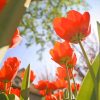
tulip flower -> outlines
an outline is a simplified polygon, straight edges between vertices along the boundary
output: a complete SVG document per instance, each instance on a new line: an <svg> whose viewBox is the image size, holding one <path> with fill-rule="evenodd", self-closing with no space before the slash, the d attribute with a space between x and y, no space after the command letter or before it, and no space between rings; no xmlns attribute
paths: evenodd
<svg viewBox="0 0 100 100"><path fill-rule="evenodd" d="M85 37L87 37L90 33L90 29L91 31L90 26L90 16L89 12L84 12L82 15L80 12L73 10L69 10L71 11L67 12L67 16L66 17L56 18L54 19L53 23L54 29L58 36L67 41L73 43L78 43L79 41L80 39L80 41L85 39Z"/></svg>
<svg viewBox="0 0 100 100"><path fill-rule="evenodd" d="M68 87L67 81L63 79L58 79L55 81L51 82L47 80L40 80L37 85L35 84L34 83L35 88L39 90L39 94L43 95L44 96L52 94L55 90L59 89L63 89Z"/></svg>
<svg viewBox="0 0 100 100"><path fill-rule="evenodd" d="M63 100L63 94L65 94L61 91L59 91L59 92L51 94L45 96L45 100Z"/></svg>
<svg viewBox="0 0 100 100"><path fill-rule="evenodd" d="M47 80L40 80L37 85L35 83L34 85L36 89L38 89L40 94L42 95L51 94L52 92L53 91L57 89L56 85L52 82L50 82Z"/></svg>
<svg viewBox="0 0 100 100"><path fill-rule="evenodd" d="M80 87L80 84L75 83L77 84L72 83L71 86L72 92L75 92L75 84L76 86L77 91L79 91Z"/></svg>
<svg viewBox="0 0 100 100"><path fill-rule="evenodd" d="M60 79L57 79L54 83L57 89L61 89L68 88L68 82L66 80L62 79L58 78Z"/></svg>
<svg viewBox="0 0 100 100"><path fill-rule="evenodd" d="M18 58L14 57L9 57L4 63L4 64L0 70L0 81L5 82L11 81L13 79L17 72L21 62Z"/></svg>
<svg viewBox="0 0 100 100"><path fill-rule="evenodd" d="M69 68L68 67L68 71L67 73L66 67L57 67L56 74L58 77L58 78L63 79L67 79L68 75L68 72L71 79L73 76L71 71L73 70ZM63 74L62 75L62 73L63 73Z"/></svg>
<svg viewBox="0 0 100 100"><path fill-rule="evenodd" d="M0 82L0 91L4 91L5 89L5 83L4 82ZM11 86L11 82L8 82L6 85L6 91L8 91L8 90Z"/></svg>
<svg viewBox="0 0 100 100"><path fill-rule="evenodd" d="M75 54L73 50L68 42L65 41L61 43L60 42L56 42L53 49L50 50L50 53L52 57L52 61L53 60L59 64L61 65L64 64L66 65L67 63L69 67L71 66L75 66L76 62L77 59Z"/></svg>
<svg viewBox="0 0 100 100"><path fill-rule="evenodd" d="M10 94L14 94L18 96L19 98L20 96L21 90L17 88L11 88Z"/></svg>
<svg viewBox="0 0 100 100"><path fill-rule="evenodd" d="M18 29L15 31L15 32L11 41L11 43L9 47L10 48L14 48L15 47L21 42L22 38L20 35L20 33Z"/></svg>
<svg viewBox="0 0 100 100"><path fill-rule="evenodd" d="M34 81L35 77L35 74L31 69L30 74L30 82L32 83ZM24 70L22 73L21 71L21 75L20 75L23 80L25 72Z"/></svg>

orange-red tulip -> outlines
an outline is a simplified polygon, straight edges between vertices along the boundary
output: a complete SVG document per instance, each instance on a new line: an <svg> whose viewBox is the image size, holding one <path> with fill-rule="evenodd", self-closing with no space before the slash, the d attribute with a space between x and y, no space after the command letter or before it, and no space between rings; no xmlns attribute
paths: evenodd
<svg viewBox="0 0 100 100"><path fill-rule="evenodd" d="M21 62L18 58L14 57L9 57L4 63L4 64L0 70L0 81L7 82L12 80L16 74L16 72L17 72Z"/></svg>
<svg viewBox="0 0 100 100"><path fill-rule="evenodd" d="M54 91L58 89L63 89L68 87L67 81L63 79L58 79L55 81L51 82L47 80L40 80L37 85L35 83L34 85L36 89L38 89L40 94L43 95L43 96L52 94L53 92Z"/></svg>
<svg viewBox="0 0 100 100"><path fill-rule="evenodd" d="M72 67L75 66L77 58L76 60L76 56L74 52L69 43L65 41L66 42L59 43L61 42L56 42L53 49L50 50L50 54L51 54L53 60L59 64L61 64L59 65L66 64L64 65L68 64L69 68L71 65ZM70 66L69 66L69 65L70 65Z"/></svg>
<svg viewBox="0 0 100 100"><path fill-rule="evenodd" d="M48 80L40 80L37 85L33 85L36 86L34 87L40 90L42 90L46 89L47 86L49 82Z"/></svg>
<svg viewBox="0 0 100 100"><path fill-rule="evenodd" d="M63 79L67 79L69 73L70 78L72 78L73 74L72 76L72 71L73 69L68 68L68 73L66 67L57 67L56 76L57 74L58 78ZM63 73L63 74L62 75L62 73Z"/></svg>
<svg viewBox="0 0 100 100"><path fill-rule="evenodd" d="M56 85L55 87L54 82L50 82L49 80L40 80L38 83L38 85L35 85L36 88L40 90L47 89L47 88L50 89L55 90L56 89Z"/></svg>
<svg viewBox="0 0 100 100"><path fill-rule="evenodd" d="M80 86L81 85L76 83L74 86L74 83L72 83L71 86L72 92L75 92L75 85L76 85L76 88L78 92L80 88Z"/></svg>
<svg viewBox="0 0 100 100"><path fill-rule="evenodd" d="M86 36L87 37L90 33L90 29L91 31L90 26L90 16L89 12L84 12L84 14L79 13L79 12L74 10L70 10L67 14L67 17L57 18L54 19L53 23L54 29L59 37L60 37L65 40L69 42L76 43L78 43L79 40L84 40Z"/></svg>
<svg viewBox="0 0 100 100"><path fill-rule="evenodd" d="M57 79L54 83L57 89L61 89L68 88L68 84L66 80L62 79Z"/></svg>
<svg viewBox="0 0 100 100"><path fill-rule="evenodd" d="M20 96L21 90L17 88L11 88L10 94L14 94L18 96L19 98Z"/></svg>
<svg viewBox="0 0 100 100"><path fill-rule="evenodd" d="M4 91L5 89L5 83L4 82L0 82L0 91ZM6 83L6 91L8 91L8 90L11 86L11 82L7 82L9 83Z"/></svg>
<svg viewBox="0 0 100 100"><path fill-rule="evenodd" d="M63 95L64 95L63 91L58 91L58 92L46 95L45 98L45 100L63 100Z"/></svg>
<svg viewBox="0 0 100 100"><path fill-rule="evenodd" d="M30 82L32 83L34 80L35 78L35 74L31 69L30 74ZM25 71L24 71L22 72L21 73L21 78L24 78Z"/></svg>
<svg viewBox="0 0 100 100"><path fill-rule="evenodd" d="M15 31L15 32L11 41L11 43L9 47L12 48L16 47L20 42L21 42L22 38L20 35L20 33L18 29Z"/></svg>
<svg viewBox="0 0 100 100"><path fill-rule="evenodd" d="M53 91L57 89L57 87L55 83L56 82L51 82L47 80L40 80L36 86L34 83L35 88L38 89L40 94L43 95L51 94L52 92Z"/></svg>
<svg viewBox="0 0 100 100"><path fill-rule="evenodd" d="M30 82L33 82L35 78L35 75L33 71L31 69L30 78Z"/></svg>

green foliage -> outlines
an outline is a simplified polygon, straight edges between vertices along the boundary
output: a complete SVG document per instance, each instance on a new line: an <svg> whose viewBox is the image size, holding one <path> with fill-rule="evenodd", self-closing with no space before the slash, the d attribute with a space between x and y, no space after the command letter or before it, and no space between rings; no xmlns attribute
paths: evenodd
<svg viewBox="0 0 100 100"><path fill-rule="evenodd" d="M98 21L97 23L98 33L99 41L100 43L100 23Z"/></svg>
<svg viewBox="0 0 100 100"><path fill-rule="evenodd" d="M21 31L21 32L25 37L26 35L27 43L26 45L29 46L34 43L39 44L42 46L40 47L45 47L43 46L49 43L54 43L54 40L60 39L54 34L54 31L52 25L53 19L56 17L65 16L68 9L70 9L74 6L76 5L77 10L80 3L81 6L83 2L84 1L76 0L40 0L36 0L32 2L29 8L26 12L24 16L20 25Z"/></svg>
<svg viewBox="0 0 100 100"><path fill-rule="evenodd" d="M4 93L0 93L0 100L9 100L8 96Z"/></svg>
<svg viewBox="0 0 100 100"><path fill-rule="evenodd" d="M0 47L2 47L6 45L9 45L11 41L11 39L17 27L18 26L23 14L24 14L24 13L26 9L24 6L24 3L27 1L25 0L9 0L2 12L0 12Z"/></svg>
<svg viewBox="0 0 100 100"><path fill-rule="evenodd" d="M98 74L98 78L97 76L98 82L98 100L100 100L100 68L99 66ZM100 65L100 61L99 64Z"/></svg>
<svg viewBox="0 0 100 100"><path fill-rule="evenodd" d="M99 83L97 85L98 85L98 100L100 100L100 62L99 62L99 70L98 69L97 82ZM98 37L99 37L99 43L100 43L100 23L99 22L97 22L97 27L98 27ZM100 51L99 51L100 54ZM100 60L100 58L99 59ZM100 46L100 45L99 45ZM100 48L100 47L99 47Z"/></svg>
<svg viewBox="0 0 100 100"><path fill-rule="evenodd" d="M30 80L30 66L29 64L25 72L24 78L22 82L21 93L20 100L28 100L29 98L29 94Z"/></svg>
<svg viewBox="0 0 100 100"><path fill-rule="evenodd" d="M77 95L77 100L95 100L95 96L94 93L95 95L93 82L89 71L83 81L83 83L79 92L78 97ZM100 54L98 54L98 55L94 61L92 65L93 68L96 76L98 79L99 76L98 72L100 69L100 63L99 62L100 58ZM100 83L100 80L99 79L96 80L98 84L99 83L100 85L99 81ZM98 96L100 93L99 94L100 90L98 90ZM99 99L98 98L98 100L99 100Z"/></svg>
<svg viewBox="0 0 100 100"><path fill-rule="evenodd" d="M19 100L19 97L13 94L9 94L8 96L9 100Z"/></svg>

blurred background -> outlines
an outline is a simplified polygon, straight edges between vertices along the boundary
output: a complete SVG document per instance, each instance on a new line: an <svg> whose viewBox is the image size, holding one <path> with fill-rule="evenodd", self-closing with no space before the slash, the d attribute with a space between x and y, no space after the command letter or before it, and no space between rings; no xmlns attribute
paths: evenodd
<svg viewBox="0 0 100 100"><path fill-rule="evenodd" d="M56 34L53 28L53 27L52 23L54 18L57 17L66 16L66 12L72 9L77 10L83 13L85 11L89 11L91 16L91 34L83 43L83 44L91 62L92 62L96 55L99 49L99 42L97 36L97 28L96 21L99 21L100 23L100 16L99 12L100 6L99 8L100 0L32 0L32 2L30 6L25 13L20 23L19 27L18 27L23 38L21 43L20 44L20 45L13 49L12 48L8 50L2 62L6 59L6 58L15 56L20 58L22 63L21 64L20 69L25 68L30 64L31 65L31 69L35 71L36 77L34 83L38 83L36 82L41 79L46 79L53 80L55 79L55 75L56 67L60 66L50 59L52 58L51 57L49 53L49 50L52 48L55 41L61 41L61 40ZM80 83L86 74L87 70L88 69L84 60L83 54L82 54L78 44L72 46L74 47L77 55L77 63L75 67L74 73L78 76L76 76L76 81ZM1 67L3 63L2 63L0 67Z"/></svg>

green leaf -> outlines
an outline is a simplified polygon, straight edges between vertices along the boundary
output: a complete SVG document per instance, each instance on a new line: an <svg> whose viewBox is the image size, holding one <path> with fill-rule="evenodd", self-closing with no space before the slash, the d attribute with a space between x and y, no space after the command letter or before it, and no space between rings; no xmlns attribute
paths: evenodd
<svg viewBox="0 0 100 100"><path fill-rule="evenodd" d="M85 78L84 79L76 100L95 100L95 99L93 99L95 97L91 95L94 95L93 91L94 91L94 85L93 85L93 82L89 70ZM96 76L97 77L98 74L98 71L100 67L99 59L100 60L100 54L98 54L92 65L94 72ZM100 95L100 94L99 94ZM93 98L92 97L93 97Z"/></svg>
<svg viewBox="0 0 100 100"><path fill-rule="evenodd" d="M96 97L97 97L99 98L95 98L95 89L93 89L92 96L91 95L91 100L100 100L100 68L99 66L98 72L96 77L96 81L95 86L97 86L97 91L96 89L97 93ZM100 65L100 64L99 63L99 65Z"/></svg>
<svg viewBox="0 0 100 100"><path fill-rule="evenodd" d="M99 40L100 42L100 23L98 22L97 23L98 32Z"/></svg>
<svg viewBox="0 0 100 100"><path fill-rule="evenodd" d="M0 93L0 100L9 100L8 96L4 93Z"/></svg>
<svg viewBox="0 0 100 100"><path fill-rule="evenodd" d="M1 13L0 11L0 48L6 45L9 45L11 41L12 37L20 22L22 17L25 12L26 8L25 5L28 5L28 2L26 2L30 0L8 0L7 4L6 5L2 11Z"/></svg>
<svg viewBox="0 0 100 100"><path fill-rule="evenodd" d="M98 78L98 88L99 86L98 91L98 100L100 100L100 68L99 66L98 75L99 73ZM100 63L99 64L100 66Z"/></svg>
<svg viewBox="0 0 100 100"><path fill-rule="evenodd" d="M0 61L1 61L7 51L9 47L10 46L5 46L1 48L0 49Z"/></svg>
<svg viewBox="0 0 100 100"><path fill-rule="evenodd" d="M29 65L26 70L25 73L24 78L22 82L21 93L20 100L28 100L29 98L29 94L30 80L30 65Z"/></svg>
<svg viewBox="0 0 100 100"><path fill-rule="evenodd" d="M8 96L9 100L20 100L19 97L13 94L9 94Z"/></svg>

